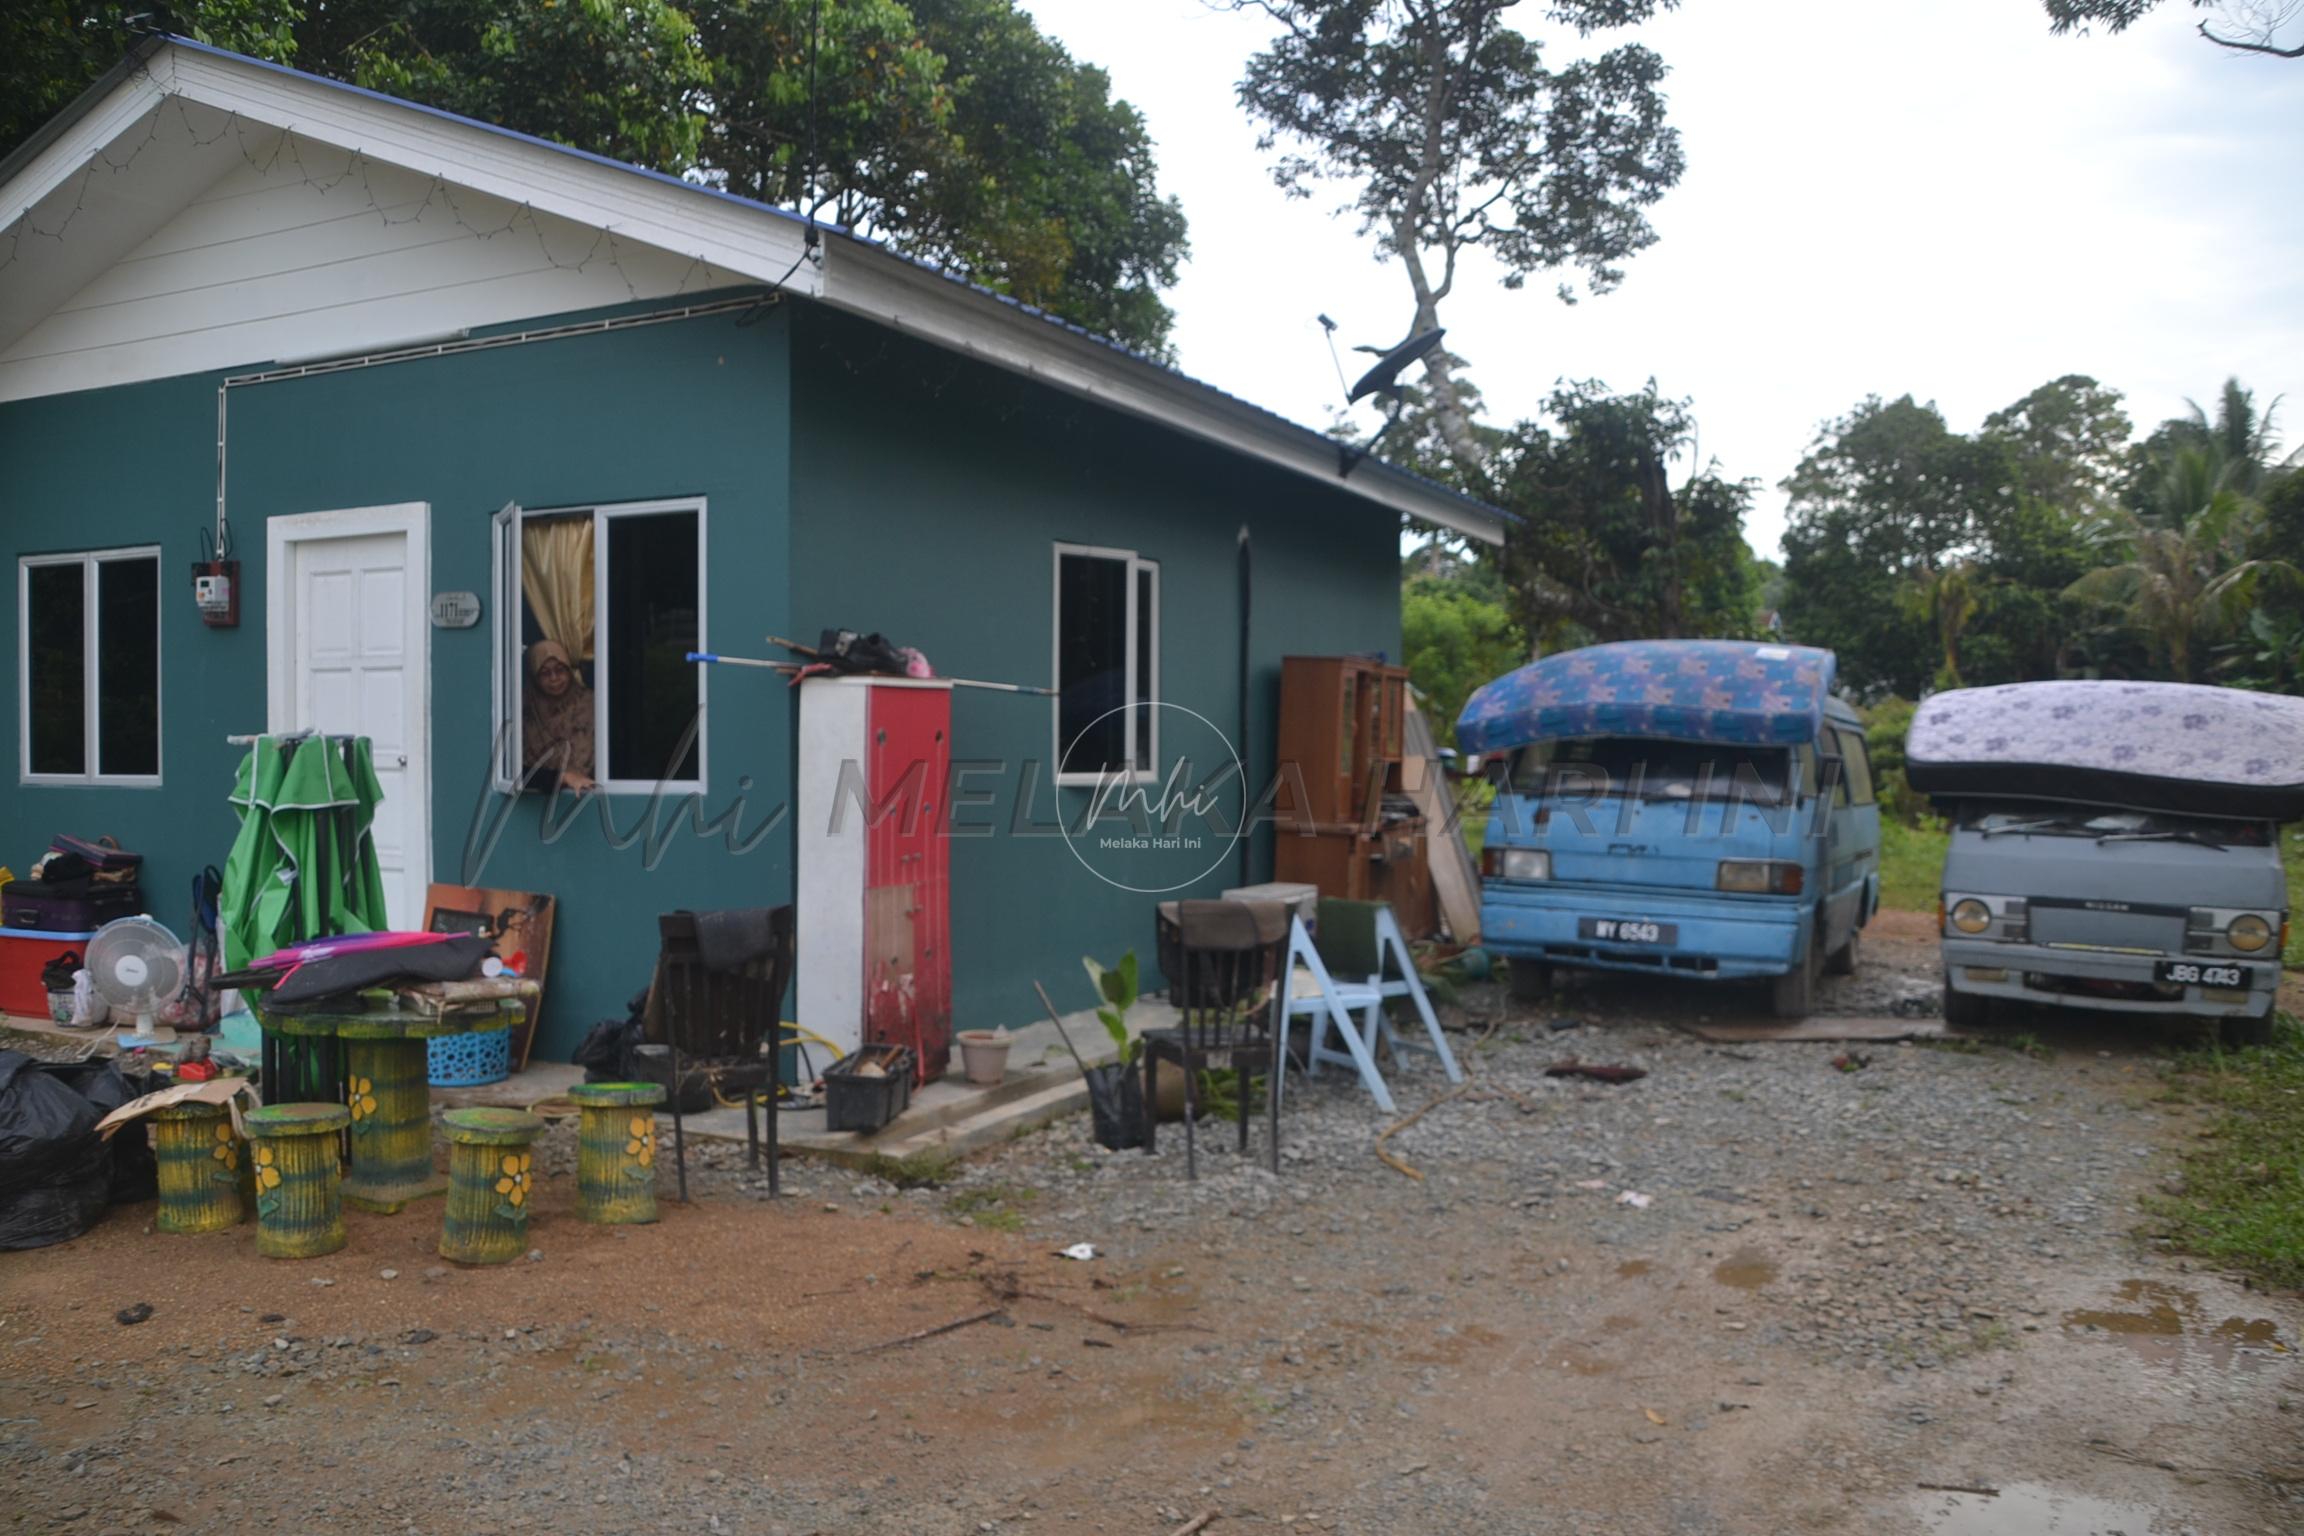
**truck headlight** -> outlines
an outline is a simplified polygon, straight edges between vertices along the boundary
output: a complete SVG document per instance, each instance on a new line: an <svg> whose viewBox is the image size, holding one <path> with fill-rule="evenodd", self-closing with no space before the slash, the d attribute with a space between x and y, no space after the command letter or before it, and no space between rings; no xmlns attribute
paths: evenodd
<svg viewBox="0 0 2304 1536"><path fill-rule="evenodd" d="M2253 953L2264 949L2271 941L2274 931L2272 926L2264 917L2251 913L2243 913L2233 918L2226 928L2226 939L2233 949L2246 953Z"/></svg>
<svg viewBox="0 0 2304 1536"><path fill-rule="evenodd" d="M1803 886L1803 870L1799 864L1786 861L1727 860L1717 865L1716 888L1725 892L1753 894L1799 894Z"/></svg>
<svg viewBox="0 0 2304 1536"><path fill-rule="evenodd" d="M1988 906L1983 902L1974 898L1961 898L1949 908L1949 921L1952 927L1965 935L1977 935L1985 933L1991 925L1992 915Z"/></svg>
<svg viewBox="0 0 2304 1536"><path fill-rule="evenodd" d="M1552 878L1549 850L1490 846L1483 850L1483 872L1486 876L1511 880L1542 881Z"/></svg>

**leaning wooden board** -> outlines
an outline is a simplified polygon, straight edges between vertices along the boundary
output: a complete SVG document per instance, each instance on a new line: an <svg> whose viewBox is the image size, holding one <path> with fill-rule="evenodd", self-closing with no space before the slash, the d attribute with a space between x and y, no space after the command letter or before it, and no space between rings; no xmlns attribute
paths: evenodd
<svg viewBox="0 0 2304 1536"><path fill-rule="evenodd" d="M1434 738L1411 689L1403 710L1406 751L1402 778L1424 817L1429 848L1428 862L1433 885L1449 935L1457 944L1470 946L1480 941L1480 899L1478 874L1462 834L1449 783L1438 758Z"/></svg>

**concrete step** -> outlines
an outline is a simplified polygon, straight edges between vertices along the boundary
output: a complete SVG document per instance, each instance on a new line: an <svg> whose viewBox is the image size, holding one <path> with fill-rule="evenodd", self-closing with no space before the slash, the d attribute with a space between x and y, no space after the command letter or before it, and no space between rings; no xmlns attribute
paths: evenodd
<svg viewBox="0 0 2304 1536"><path fill-rule="evenodd" d="M815 1136L797 1150L846 1166L869 1169L888 1160L902 1160L918 1156L959 1157L996 1144L1088 1106L1088 1091L1085 1083L1075 1071L1062 1080L1041 1085L1027 1093L988 1105L978 1102L970 1114L917 1130L906 1123L907 1134L893 1140L884 1132L871 1136L851 1134Z"/></svg>

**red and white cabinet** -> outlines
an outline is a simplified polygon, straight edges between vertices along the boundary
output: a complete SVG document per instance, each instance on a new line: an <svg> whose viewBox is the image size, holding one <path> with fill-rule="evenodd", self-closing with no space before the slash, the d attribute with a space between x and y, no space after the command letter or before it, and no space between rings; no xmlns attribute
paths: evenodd
<svg viewBox="0 0 2304 1536"><path fill-rule="evenodd" d="M943 798L950 768L950 683L937 680L825 676L801 684L796 883L799 1023L847 1051L866 1041L912 1046L924 1081L940 1076L948 1064L951 1041L950 880Z"/></svg>

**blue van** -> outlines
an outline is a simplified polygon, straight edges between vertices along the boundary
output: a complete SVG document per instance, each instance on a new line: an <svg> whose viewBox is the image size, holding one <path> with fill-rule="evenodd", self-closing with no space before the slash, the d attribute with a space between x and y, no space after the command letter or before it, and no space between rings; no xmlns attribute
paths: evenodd
<svg viewBox="0 0 2304 1536"><path fill-rule="evenodd" d="M1497 791L1483 852L1482 943L1510 961L1515 994L1529 999L1548 991L1554 966L1709 979L1767 978L1779 1017L1806 1016L1820 971L1854 972L1860 933L1879 904L1880 824L1859 717L1832 692L1836 661L1828 650L1737 641L1643 641L1600 645L1550 656L1486 685L1468 701L1456 727L1459 748L1482 754Z"/></svg>

